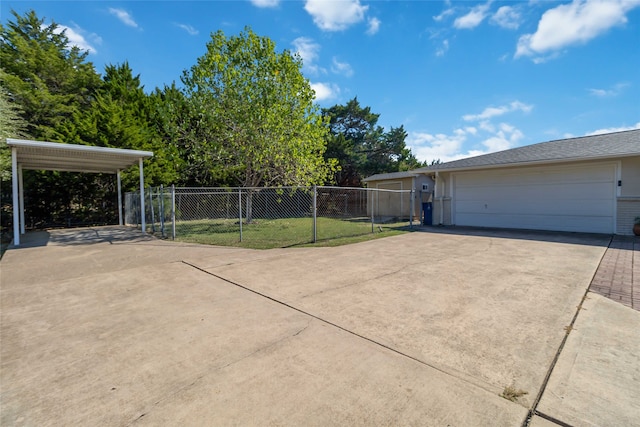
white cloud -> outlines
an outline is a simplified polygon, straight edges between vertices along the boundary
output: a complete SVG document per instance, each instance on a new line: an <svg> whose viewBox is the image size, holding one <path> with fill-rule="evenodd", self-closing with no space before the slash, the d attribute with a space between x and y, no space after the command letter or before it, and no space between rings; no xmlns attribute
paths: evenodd
<svg viewBox="0 0 640 427"><path fill-rule="evenodd" d="M535 33L522 35L518 42L515 57L544 55L555 52L572 45L586 42L604 33L614 26L625 24L627 20L625 14L630 10L640 5L640 0L574 0L570 3L560 5L548 10L542 15Z"/></svg>
<svg viewBox="0 0 640 427"><path fill-rule="evenodd" d="M341 31L356 23L361 22L364 18L365 13L369 7L361 5L359 0L345 0L341 1L329 0L306 0L305 9L313 18L314 23L322 30L327 31Z"/></svg>
<svg viewBox="0 0 640 427"><path fill-rule="evenodd" d="M114 8L109 8L109 13L117 17L120 21L126 25L134 28L138 28L138 25L132 17L128 12L122 9Z"/></svg>
<svg viewBox="0 0 640 427"><path fill-rule="evenodd" d="M619 83L608 89L594 89L596 88L589 89L590 94L599 97L613 97L619 95L625 88L630 85L627 83Z"/></svg>
<svg viewBox="0 0 640 427"><path fill-rule="evenodd" d="M198 35L199 33L199 31L192 26L187 24L181 24L179 23L175 25L184 30L190 35Z"/></svg>
<svg viewBox="0 0 640 427"><path fill-rule="evenodd" d="M521 111L527 113L532 110L533 106L525 104L519 101L514 101L509 104L497 107L488 107L483 110L480 114L468 114L463 116L464 121L472 121L483 120L491 118L497 116L516 111Z"/></svg>
<svg viewBox="0 0 640 427"><path fill-rule="evenodd" d="M421 132L410 132L406 143L419 160L429 162L438 159L444 162L510 149L519 144L524 137L523 133L515 126L505 122L494 124L487 119L518 110L526 112L531 111L532 107L518 101L516 101L501 107L491 107L484 110L482 114L472 115L464 115L463 119L467 121L472 120L480 121L477 126L467 126L456 129L450 134L433 134Z"/></svg>
<svg viewBox="0 0 640 427"><path fill-rule="evenodd" d="M491 18L491 23L495 24L503 28L510 29L516 29L519 27L521 20L521 15L515 7L507 6L501 6Z"/></svg>
<svg viewBox="0 0 640 427"><path fill-rule="evenodd" d="M407 138L406 143L418 160L431 162L438 159L445 162L459 159L468 156L461 152L463 144L467 138L466 134L464 130L458 129L450 135L442 134L433 134L417 132L410 132Z"/></svg>
<svg viewBox="0 0 640 427"><path fill-rule="evenodd" d="M455 8L450 7L450 8L445 9L442 13L436 16L433 16L434 21L439 22L443 20L449 16L454 14L455 12Z"/></svg>
<svg viewBox="0 0 640 427"><path fill-rule="evenodd" d="M253 5L257 7L264 8L276 7L280 4L280 0L250 0Z"/></svg>
<svg viewBox="0 0 640 427"><path fill-rule="evenodd" d="M315 93L315 101L322 101L332 99L338 96L340 90L338 86L331 83L326 83L319 82L315 83L311 83L310 85L312 89Z"/></svg>
<svg viewBox="0 0 640 427"><path fill-rule="evenodd" d="M616 127L606 128L599 129L588 133L584 136L603 134L617 132L639 129L640 129L640 122L637 122L636 124L629 126Z"/></svg>
<svg viewBox="0 0 640 427"><path fill-rule="evenodd" d="M449 49L449 41L446 39L444 39L440 47L436 49L436 56L444 56L444 55Z"/></svg>
<svg viewBox="0 0 640 427"><path fill-rule="evenodd" d="M295 52L299 54L303 62L303 71L316 75L325 71L317 65L316 62L319 57L319 51L321 46L308 37L297 37L292 43L295 49Z"/></svg>
<svg viewBox="0 0 640 427"><path fill-rule="evenodd" d="M58 34L64 32L68 39L71 46L76 46L82 51L87 51L91 54L95 54L98 52L93 45L87 40L83 34L85 31L79 27L72 28L67 26L62 25L58 25L57 32ZM100 43L101 41L100 37L92 33L91 36L95 42Z"/></svg>
<svg viewBox="0 0 640 427"><path fill-rule="evenodd" d="M486 139L482 143L487 149L486 153L505 150L511 148L517 144L524 136L522 132L513 126L506 123L501 123L499 126L499 130L492 136Z"/></svg>
<svg viewBox="0 0 640 427"><path fill-rule="evenodd" d="M495 131L495 126L492 124L487 120L482 120L479 124L480 129L490 133L494 133Z"/></svg>
<svg viewBox="0 0 640 427"><path fill-rule="evenodd" d="M352 68L351 65L345 62L339 62L339 60L335 57L333 57L333 63L331 69L332 72L343 75L347 77L351 77L354 73Z"/></svg>
<svg viewBox="0 0 640 427"><path fill-rule="evenodd" d="M465 150L464 146L470 136L479 139L478 129L471 127L455 129L451 134L434 134L415 132L411 132L407 138L407 145L419 160L429 162L439 159L444 162L500 151L512 148L518 144L524 136L520 130L508 123L501 123L496 127L492 127L489 135L479 141L475 148Z"/></svg>
<svg viewBox="0 0 640 427"><path fill-rule="evenodd" d="M368 35L372 35L376 34L379 30L381 23L381 22L378 18L374 17L368 20L368 28L366 32Z"/></svg>
<svg viewBox="0 0 640 427"><path fill-rule="evenodd" d="M453 24L455 28L460 29L472 29L480 25L482 21L486 18L490 6L491 0L485 4L483 4L473 7L466 15L456 18Z"/></svg>

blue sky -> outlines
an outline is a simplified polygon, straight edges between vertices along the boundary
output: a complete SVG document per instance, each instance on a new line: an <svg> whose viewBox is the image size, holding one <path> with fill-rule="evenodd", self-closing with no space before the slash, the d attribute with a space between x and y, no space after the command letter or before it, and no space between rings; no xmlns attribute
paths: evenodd
<svg viewBox="0 0 640 427"><path fill-rule="evenodd" d="M407 143L420 160L450 160L555 139L640 127L640 0L506 1L396 1L332 0L140 1L2 1L0 6L2 23L8 22L11 8L21 14L32 9L49 24L53 20L65 29L72 42L91 52L88 58L102 74L106 65L127 61L149 91L179 81L183 70L190 68L204 52L211 33L221 29L228 35L238 34L247 24L258 34L275 40L278 52L285 49L299 53L304 61L303 72L316 91L316 101L324 108L358 97L361 104L380 114L379 124L385 127L404 125L409 135Z"/></svg>

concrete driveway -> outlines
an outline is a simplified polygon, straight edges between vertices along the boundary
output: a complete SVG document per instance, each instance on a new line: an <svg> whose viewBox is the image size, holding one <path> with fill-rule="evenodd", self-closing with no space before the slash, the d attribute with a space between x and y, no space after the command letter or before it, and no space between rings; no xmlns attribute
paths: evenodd
<svg viewBox="0 0 640 427"><path fill-rule="evenodd" d="M0 425L302 425L522 425L540 396L551 417L562 421L563 404L540 393L609 240L603 236L500 232L415 233L343 247L259 251L162 242L122 228L97 228L27 236L24 247L8 250L3 259L0 287L1 319ZM514 403L499 396L507 386L524 393ZM627 420L632 414L616 409L609 420ZM621 364L639 356L622 349ZM588 317L575 329L591 330ZM536 417L531 421L541 426L549 420ZM625 321L638 319L624 311ZM577 399L588 407L588 395ZM607 322L596 316L591 322Z"/></svg>

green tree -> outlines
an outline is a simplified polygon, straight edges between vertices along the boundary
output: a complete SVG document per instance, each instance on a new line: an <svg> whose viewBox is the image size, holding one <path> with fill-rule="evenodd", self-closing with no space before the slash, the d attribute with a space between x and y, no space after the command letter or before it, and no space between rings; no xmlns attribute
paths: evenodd
<svg viewBox="0 0 640 427"><path fill-rule="evenodd" d="M11 179L11 153L6 144L6 138L27 138L27 122L20 116L21 110L19 105L11 101L8 92L0 85L0 179L3 188ZM0 79L2 78L2 74L0 74Z"/></svg>
<svg viewBox="0 0 640 427"><path fill-rule="evenodd" d="M377 125L379 114L372 113L370 107L362 107L356 97L342 105L336 105L328 109L323 110L323 114L328 117L330 126L325 157L337 159L340 169L334 174L334 181L341 186L361 186L363 178L375 174L409 170L422 166L405 143L407 134L402 125L398 127L391 127L387 133L381 126Z"/></svg>
<svg viewBox="0 0 640 427"><path fill-rule="evenodd" d="M45 26L45 20L37 17L36 13L32 10L21 16L12 11L15 20L0 26L0 62L3 68L4 74L1 84L10 95L13 101L20 105L23 119L28 123L27 131L33 138L54 141L60 141L63 135L61 131L77 110L87 107L91 103L94 91L100 84L100 77L95 71L92 63L85 60L89 52L81 52L77 46L71 46L66 35L55 22Z"/></svg>
<svg viewBox="0 0 640 427"><path fill-rule="evenodd" d="M210 145L212 124L206 121L211 119L211 115L200 114L199 109L195 104L193 99L187 98L183 92L173 83L169 86L165 86L162 90L158 89L151 95L154 103L155 121L156 128L162 140L172 144L178 153L174 158L174 165L178 174L176 184L187 186L226 185L236 184L230 180L223 163L209 161L216 156L208 151L216 149Z"/></svg>
<svg viewBox="0 0 640 427"><path fill-rule="evenodd" d="M330 133L327 138L327 150L324 157L336 159L339 167L332 179L340 186L360 187L363 176L363 168L367 161L365 146L372 145L366 141L372 138L376 133L380 133L380 129L375 129L379 115L372 113L370 107L362 108L356 97L343 105L336 105L328 109L323 110L323 114L329 119Z"/></svg>
<svg viewBox="0 0 640 427"><path fill-rule="evenodd" d="M30 136L26 133L27 123L21 118L19 105L11 101L8 94L4 88L0 85L0 227L4 243L4 230L9 231L9 221L12 217L10 209L12 201L12 188L11 181L12 177L11 160L11 152L6 143L6 138L27 138ZM2 78L1 71L0 78Z"/></svg>
<svg viewBox="0 0 640 427"><path fill-rule="evenodd" d="M158 98L145 94L139 75L134 76L130 65L126 62L121 65L110 65L106 67L102 85L96 91L90 107L75 113L65 140L76 143L107 147L152 151L155 156L145 164L145 184L152 186L173 182L178 176L173 160L177 157L177 152L170 142L166 143L161 137L157 124ZM123 189L136 189L138 184L137 169L123 172Z"/></svg>
<svg viewBox="0 0 640 427"><path fill-rule="evenodd" d="M194 153L205 158L195 164L206 169L210 164L224 166L224 173L238 185L248 187L282 185L307 185L324 182L331 169L331 162L324 161L326 127L319 109L314 103L315 94L301 72L302 63L300 58L286 50L280 53L276 52L274 42L268 38L256 35L249 27L238 35L227 38L221 30L212 34L205 53L190 70L184 72L182 79L193 116L186 125L199 127L196 132L181 131L184 137L191 138L186 145L195 149ZM202 171L197 175L205 177L217 175Z"/></svg>
<svg viewBox="0 0 640 427"><path fill-rule="evenodd" d="M74 117L90 106L101 81L92 64L86 61L88 52L81 52L79 47L71 46L65 32L54 22L45 26L45 20L38 18L34 11L30 11L21 16L12 10L14 20L0 26L0 63L4 69L0 85L19 109L20 117L27 123L26 132L32 139L68 142L67 136L75 124ZM45 171L24 171L25 191L25 206L29 225L50 224L91 223L108 221L109 212L112 218L115 211L101 202L102 188L114 188L113 177L108 177L106 183L100 183L100 178L92 175ZM115 200L115 196L105 200L112 205L111 199Z"/></svg>

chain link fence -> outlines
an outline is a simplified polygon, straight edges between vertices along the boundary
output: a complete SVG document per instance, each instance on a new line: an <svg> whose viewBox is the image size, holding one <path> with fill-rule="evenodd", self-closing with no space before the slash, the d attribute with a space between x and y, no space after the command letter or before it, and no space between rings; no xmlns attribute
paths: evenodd
<svg viewBox="0 0 640 427"><path fill-rule="evenodd" d="M226 188L190 188L164 187L150 188L145 191L145 220L147 231L164 237L182 241L220 245L245 246L257 248L284 247L376 232L390 227L394 228L411 227L417 216L413 191L316 186L310 187ZM140 193L127 193L125 197L125 220L127 225L141 225Z"/></svg>

